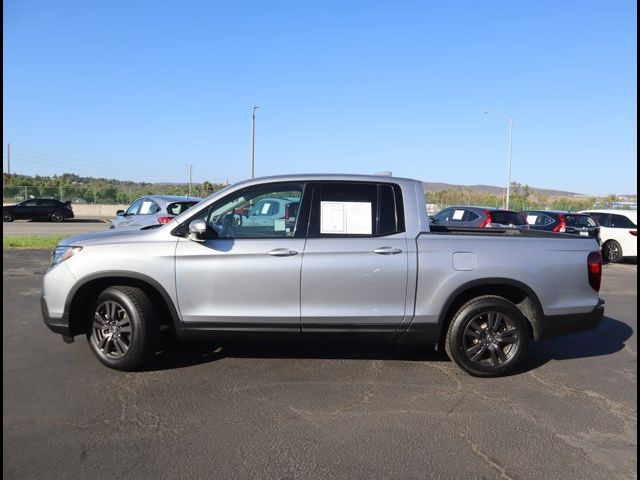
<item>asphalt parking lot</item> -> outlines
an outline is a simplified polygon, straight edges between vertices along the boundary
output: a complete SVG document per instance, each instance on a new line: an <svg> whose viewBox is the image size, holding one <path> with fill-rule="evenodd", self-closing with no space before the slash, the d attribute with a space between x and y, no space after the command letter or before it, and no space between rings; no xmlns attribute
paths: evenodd
<svg viewBox="0 0 640 480"><path fill-rule="evenodd" d="M3 236L29 236L68 235L75 235L83 233L106 230L109 229L110 223L106 219L90 218L75 218L60 223L48 222L27 221L19 220L9 223L3 223Z"/></svg>
<svg viewBox="0 0 640 480"><path fill-rule="evenodd" d="M47 330L40 318L38 298L49 251L3 251L3 478L125 478L148 479L200 478L375 479L379 478L628 479L637 478L637 265L605 265L602 296L606 301L606 318L596 331L533 343L523 372L501 379L475 379L459 371L440 352L355 345L304 345L292 343L200 344L175 347L144 372L122 373L106 369L93 357L83 338L68 346Z"/></svg>

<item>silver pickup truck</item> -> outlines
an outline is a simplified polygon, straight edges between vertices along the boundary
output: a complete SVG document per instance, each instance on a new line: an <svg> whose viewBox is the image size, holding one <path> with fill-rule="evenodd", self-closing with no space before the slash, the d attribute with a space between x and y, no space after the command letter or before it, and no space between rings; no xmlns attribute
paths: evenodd
<svg viewBox="0 0 640 480"><path fill-rule="evenodd" d="M160 227L144 231L110 231L77 236L62 241L53 252L51 266L45 276L41 304L45 324L69 343L76 335L85 334L94 353L103 364L119 370L135 370L155 356L162 335L173 334L179 339L216 338L229 334L285 333L308 338L320 334L381 338L386 341L443 347L454 362L473 376L498 376L514 370L523 360L529 341L596 328L605 310L598 294L602 270L599 246L594 238L542 232L501 229L456 229L430 226L424 202L423 184L419 181L388 176L330 175L290 175L249 180L227 187Z"/></svg>

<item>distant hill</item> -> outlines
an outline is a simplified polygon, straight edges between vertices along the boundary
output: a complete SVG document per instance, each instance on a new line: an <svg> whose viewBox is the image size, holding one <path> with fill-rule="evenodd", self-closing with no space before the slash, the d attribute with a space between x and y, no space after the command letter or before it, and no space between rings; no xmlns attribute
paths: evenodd
<svg viewBox="0 0 640 480"><path fill-rule="evenodd" d="M439 182L424 182L424 187L426 192L438 192L446 190L462 190L481 193L489 193L497 195L503 194L505 187L501 187L488 185L464 185L450 184ZM538 188L529 186L530 191L548 196L563 196L567 197L578 196L583 196L583 194L573 192L549 189Z"/></svg>

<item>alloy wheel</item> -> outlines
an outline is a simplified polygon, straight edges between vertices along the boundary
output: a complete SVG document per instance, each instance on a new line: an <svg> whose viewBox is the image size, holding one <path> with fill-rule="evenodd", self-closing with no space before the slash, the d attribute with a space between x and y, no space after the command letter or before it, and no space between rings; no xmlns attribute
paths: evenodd
<svg viewBox="0 0 640 480"><path fill-rule="evenodd" d="M509 316L497 311L487 311L476 315L466 325L463 335L463 350L468 360L476 365L495 367L505 364L515 355L520 337L515 323Z"/></svg>
<svg viewBox="0 0 640 480"><path fill-rule="evenodd" d="M133 336L132 324L126 311L122 305L112 300L108 300L99 304L94 313L94 319L92 325L92 329L91 340L99 354L110 359L117 359L122 358L126 354L130 347L132 342Z"/></svg>

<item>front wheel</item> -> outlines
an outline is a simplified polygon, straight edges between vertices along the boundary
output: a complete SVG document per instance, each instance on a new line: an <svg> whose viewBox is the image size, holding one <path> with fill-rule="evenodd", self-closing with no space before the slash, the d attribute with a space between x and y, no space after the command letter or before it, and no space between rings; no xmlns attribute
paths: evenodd
<svg viewBox="0 0 640 480"><path fill-rule="evenodd" d="M486 377L501 376L513 371L522 362L528 346L529 336L528 322L514 304L501 297L489 295L475 298L465 304L456 312L447 332L445 343L445 349L449 357L461 368L473 376Z"/></svg>
<svg viewBox="0 0 640 480"><path fill-rule="evenodd" d="M622 247L617 241L613 240L609 240L604 244L603 249L603 256L606 262L613 263L617 263L623 260L623 256Z"/></svg>
<svg viewBox="0 0 640 480"><path fill-rule="evenodd" d="M141 288L125 286L114 286L106 289L98 296L87 331L88 342L93 352L101 363L111 368L126 371L136 370L152 359L158 348L160 335L159 325L155 321L155 309L148 295Z"/></svg>

